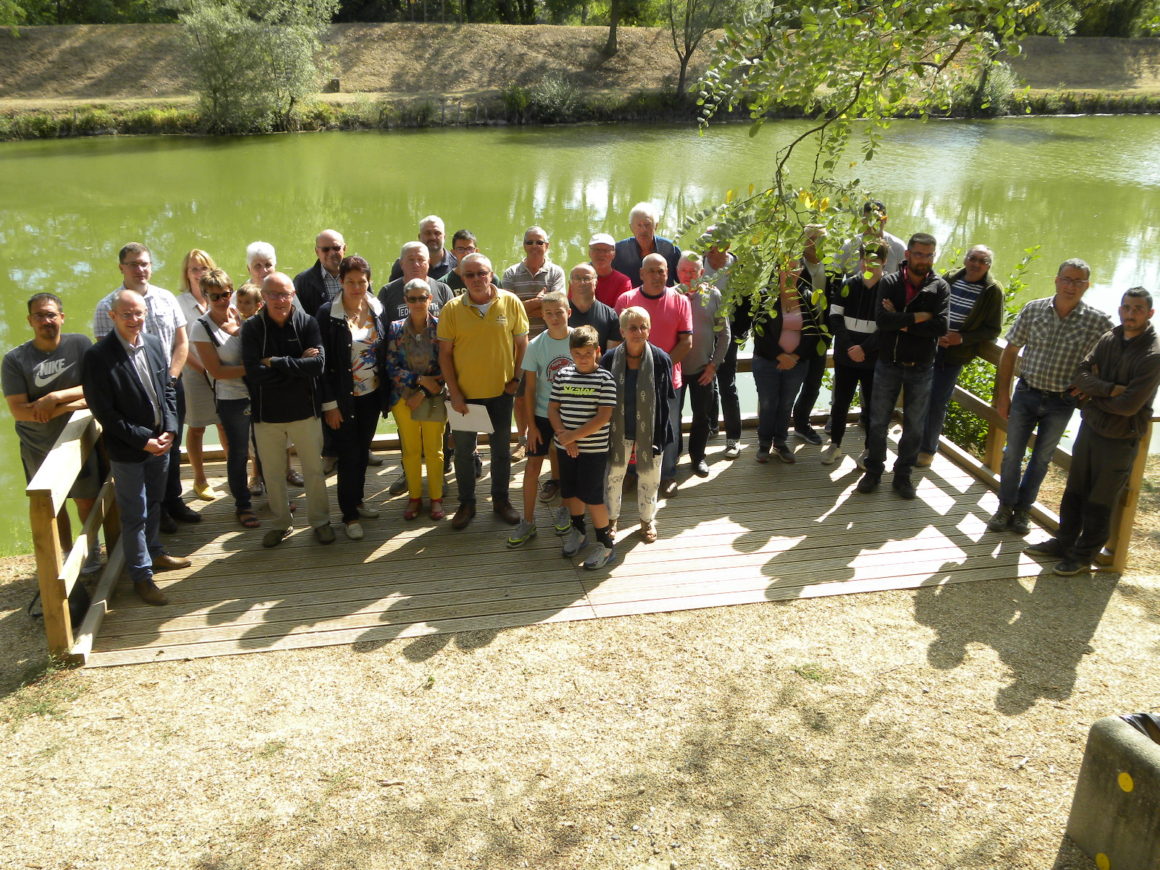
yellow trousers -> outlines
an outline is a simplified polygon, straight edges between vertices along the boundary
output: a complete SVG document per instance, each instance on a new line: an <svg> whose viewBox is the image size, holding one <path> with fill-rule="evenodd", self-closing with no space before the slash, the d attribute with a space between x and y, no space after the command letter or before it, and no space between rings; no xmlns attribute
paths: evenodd
<svg viewBox="0 0 1160 870"><path fill-rule="evenodd" d="M399 400L392 408L402 447L402 461L411 500L422 498L422 464L425 457L429 495L431 499L443 499L444 466L443 435L446 423L442 422L415 421L411 415L411 411L404 400Z"/></svg>

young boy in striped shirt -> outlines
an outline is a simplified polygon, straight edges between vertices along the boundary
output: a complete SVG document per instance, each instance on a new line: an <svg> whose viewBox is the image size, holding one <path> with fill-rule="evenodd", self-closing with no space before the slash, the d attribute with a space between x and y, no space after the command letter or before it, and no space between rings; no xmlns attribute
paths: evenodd
<svg viewBox="0 0 1160 870"><path fill-rule="evenodd" d="M611 373L599 367L600 352L598 333L590 326L580 326L572 331L569 341L573 364L560 371L553 384L549 405L549 417L559 458L560 489L564 504L570 511L572 527L563 540L562 556L571 558L580 551L586 539L585 505L591 517L596 540L583 564L584 568L594 570L604 567L615 555L608 511L604 498L604 480L608 457L610 420L616 400L616 385Z"/></svg>

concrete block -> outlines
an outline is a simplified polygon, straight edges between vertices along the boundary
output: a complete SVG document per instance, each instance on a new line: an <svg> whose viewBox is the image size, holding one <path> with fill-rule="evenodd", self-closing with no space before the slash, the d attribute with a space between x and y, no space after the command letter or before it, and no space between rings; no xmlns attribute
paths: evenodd
<svg viewBox="0 0 1160 870"><path fill-rule="evenodd" d="M1067 834L1095 862L1099 870L1157 870L1160 866L1160 745L1119 717L1107 717L1094 723L1090 731L1067 825Z"/></svg>

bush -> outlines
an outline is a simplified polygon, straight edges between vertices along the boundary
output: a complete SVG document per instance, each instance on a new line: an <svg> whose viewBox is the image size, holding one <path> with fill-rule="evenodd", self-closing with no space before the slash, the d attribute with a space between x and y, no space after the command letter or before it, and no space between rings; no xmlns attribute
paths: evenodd
<svg viewBox="0 0 1160 870"><path fill-rule="evenodd" d="M523 124L528 121L528 111L531 99L529 90L513 82L504 88L501 92L505 116L510 123Z"/></svg>
<svg viewBox="0 0 1160 870"><path fill-rule="evenodd" d="M529 90L528 95L527 115L534 122L547 124L573 122L578 120L583 103L578 89L573 83L561 75L549 73Z"/></svg>

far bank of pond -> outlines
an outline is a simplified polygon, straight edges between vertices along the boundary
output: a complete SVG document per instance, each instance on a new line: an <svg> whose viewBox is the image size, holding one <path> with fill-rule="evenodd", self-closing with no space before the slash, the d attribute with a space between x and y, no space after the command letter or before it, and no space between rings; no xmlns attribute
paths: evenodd
<svg viewBox="0 0 1160 870"><path fill-rule="evenodd" d="M94 304L119 282L115 253L128 240L142 240L153 248L156 285L175 289L182 255L193 246L206 249L236 278L244 275L244 246L258 238L275 244L281 269L293 274L313 263L312 238L324 226L344 231L350 252L366 256L383 280L402 243L414 237L419 216L442 214L450 231L468 226L500 269L519 259L521 231L535 222L552 233L551 258L567 267L585 259L587 238L600 229L624 238L632 204L652 200L663 210L661 233L671 236L682 216L721 200L728 189L768 183L773 153L803 128L801 122L776 122L752 140L743 126L715 127L702 136L688 126L605 126L347 133L219 139L176 137L103 138L1 144L0 277L0 347L9 348L29 338L24 302L34 291L55 291L66 300L66 330L90 333ZM947 253L982 241L996 250L996 272L1002 279L1031 246L1042 246L1027 275L1034 296L1049 294L1056 265L1066 257L1081 256L1094 267L1090 301L1113 311L1121 291L1138 283L1157 291L1160 261L1160 118L1143 116L897 122L873 162L847 169L889 205L891 231L903 237L918 229L934 233ZM9 422L0 441L0 489L13 507L0 527L0 552L27 552L27 518L15 437Z"/></svg>

